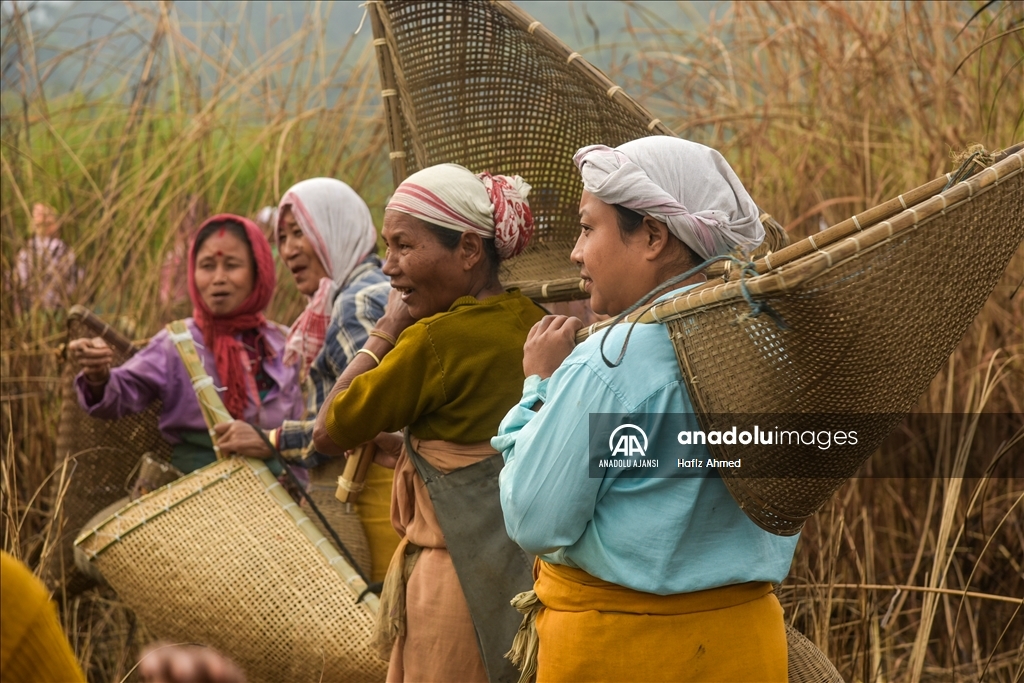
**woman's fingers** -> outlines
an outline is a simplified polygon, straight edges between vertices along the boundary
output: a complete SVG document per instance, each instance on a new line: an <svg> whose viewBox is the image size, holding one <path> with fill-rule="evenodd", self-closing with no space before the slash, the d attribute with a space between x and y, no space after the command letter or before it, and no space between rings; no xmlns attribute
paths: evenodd
<svg viewBox="0 0 1024 683"><path fill-rule="evenodd" d="M97 337L90 339L78 339L71 342L68 347L71 356L84 372L88 380L95 382L105 381L109 376L110 368L113 362L113 351L102 338Z"/></svg>
<svg viewBox="0 0 1024 683"><path fill-rule="evenodd" d="M397 338L403 331L415 322L406 304L402 299L402 291L392 288L386 305L384 314L377 324L378 328Z"/></svg>
<svg viewBox="0 0 1024 683"><path fill-rule="evenodd" d="M217 444L223 453L263 459L269 459L273 454L254 426L240 420L235 420L230 422L214 425L214 432L217 437Z"/></svg>
<svg viewBox="0 0 1024 683"><path fill-rule="evenodd" d="M75 340L69 344L69 349L74 357L80 362L85 361L103 360L112 361L113 355L113 350L99 337L91 339L81 339Z"/></svg>
<svg viewBox="0 0 1024 683"><path fill-rule="evenodd" d="M144 683L245 683L245 676L232 661L215 650L209 648L189 646L165 646L151 647L143 656L139 665L140 676Z"/></svg>
<svg viewBox="0 0 1024 683"><path fill-rule="evenodd" d="M550 377L572 351L575 346L575 332L583 326L579 319L560 315L558 316L546 316L533 327L524 346L524 372L526 376L537 375L543 378Z"/></svg>
<svg viewBox="0 0 1024 683"><path fill-rule="evenodd" d="M560 315L546 315L533 326L528 334L528 340L541 336L551 329L557 328L567 316Z"/></svg>
<svg viewBox="0 0 1024 683"><path fill-rule="evenodd" d="M581 329L584 325L582 321L578 318L569 316L560 316L563 318L559 323L558 329L560 333L575 336L575 333Z"/></svg>

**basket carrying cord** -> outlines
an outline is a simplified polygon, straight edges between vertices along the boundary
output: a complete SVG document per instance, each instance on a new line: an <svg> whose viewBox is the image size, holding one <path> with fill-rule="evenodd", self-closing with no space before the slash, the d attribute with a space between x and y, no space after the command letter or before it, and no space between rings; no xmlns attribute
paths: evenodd
<svg viewBox="0 0 1024 683"><path fill-rule="evenodd" d="M196 350L194 340L184 321L180 320L166 325L173 343L187 369L211 437L217 458L221 460L224 456L217 443L217 437L213 427L218 424L228 423L234 420L222 402L212 379L208 374ZM331 538L367 586L359 597L359 602L371 592L380 593L381 583L372 583L352 554L342 541L337 533L291 471L279 452L270 442L263 430L254 425L256 432L272 452L293 484L330 534ZM246 458L258 466L263 466L258 460Z"/></svg>

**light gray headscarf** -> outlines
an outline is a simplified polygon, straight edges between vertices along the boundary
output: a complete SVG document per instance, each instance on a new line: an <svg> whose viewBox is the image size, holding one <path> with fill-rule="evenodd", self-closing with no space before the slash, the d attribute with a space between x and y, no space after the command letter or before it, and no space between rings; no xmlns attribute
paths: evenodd
<svg viewBox="0 0 1024 683"><path fill-rule="evenodd" d="M585 189L605 203L619 205L664 222L672 233L704 259L728 253L737 247L748 253L762 242L765 233L755 204L724 157L714 149L683 139L665 136L651 136L632 141L613 149L603 145L594 145L582 148L573 157L581 173Z"/></svg>

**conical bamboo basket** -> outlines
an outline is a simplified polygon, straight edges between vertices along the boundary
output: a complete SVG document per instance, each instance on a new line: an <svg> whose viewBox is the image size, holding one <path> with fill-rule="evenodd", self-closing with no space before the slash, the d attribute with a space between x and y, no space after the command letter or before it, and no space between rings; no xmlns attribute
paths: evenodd
<svg viewBox="0 0 1024 683"><path fill-rule="evenodd" d="M239 663L250 681L383 681L387 666L367 648L379 602L360 575L283 488L262 461L243 458L221 459L130 503L79 536L74 543L154 634L170 642L196 642L217 648ZM177 341L210 425L230 419L189 340Z"/></svg>

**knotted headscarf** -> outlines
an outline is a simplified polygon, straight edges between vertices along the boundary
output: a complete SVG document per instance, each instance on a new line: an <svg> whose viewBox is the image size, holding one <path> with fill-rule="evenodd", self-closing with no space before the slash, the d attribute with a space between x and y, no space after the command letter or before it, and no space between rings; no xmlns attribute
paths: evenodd
<svg viewBox="0 0 1024 683"><path fill-rule="evenodd" d="M494 238L497 254L502 259L512 258L524 250L534 230L534 222L527 199L531 186L519 176L492 175L488 173L474 174L463 166L448 163L428 167L408 177L396 190L386 208L408 214L433 224L461 232L472 231L486 238Z"/></svg>
<svg viewBox="0 0 1024 683"><path fill-rule="evenodd" d="M236 309L225 315L215 316L203 300L195 283L197 244L194 237L189 249L188 276L189 293L193 303L193 316L203 335L206 346L213 351L217 372L225 390L222 398L226 408L237 419L242 419L248 402L249 389L255 390L255 379L252 375L248 357L242 344L233 337L251 329L261 330L268 324L262 312L270 302L276 283L276 276L270 244L257 226L248 219L230 214L218 214L204 221L196 234L212 223L233 222L243 226L254 258L254 283L252 292ZM263 343L263 348L269 351L269 346ZM256 339L261 343L260 334Z"/></svg>
<svg viewBox="0 0 1024 683"><path fill-rule="evenodd" d="M757 247L765 237L757 207L724 157L714 149L683 139L665 136L651 136L632 141L613 149L603 145L594 145L582 148L573 157L581 174L585 189L604 203L622 206L666 223L671 232L704 259L728 253L737 247L747 252Z"/></svg>
<svg viewBox="0 0 1024 683"><path fill-rule="evenodd" d="M318 289L310 299L305 309L292 326L286 345L284 360L288 364L302 358L306 369L318 355L323 345L336 294L342 288L357 265L376 248L377 234L369 209L360 196L344 182L330 178L313 178L297 183L286 192L279 203L274 232L276 240L280 232L280 217L287 206L329 277L321 279Z"/></svg>

